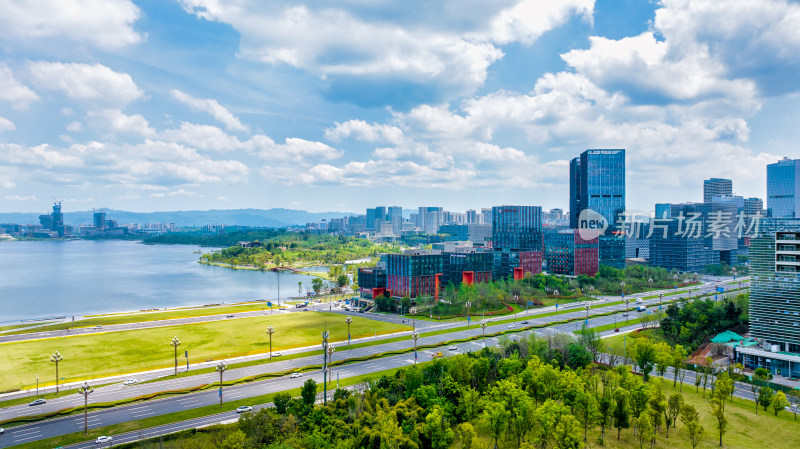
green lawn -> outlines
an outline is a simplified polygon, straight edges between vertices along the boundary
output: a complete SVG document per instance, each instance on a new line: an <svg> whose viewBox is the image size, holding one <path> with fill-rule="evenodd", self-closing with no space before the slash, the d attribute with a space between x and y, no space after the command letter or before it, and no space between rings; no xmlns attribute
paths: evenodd
<svg viewBox="0 0 800 449"><path fill-rule="evenodd" d="M255 302L234 305L190 308L170 309L163 311L159 311L136 313L125 313L102 315L89 315L84 319L73 322L60 323L42 326L22 331L18 333L29 333L83 327L93 327L97 325L109 325L135 323L171 319L194 317L263 310L270 310L265 302ZM277 309L276 303L273 307Z"/></svg>
<svg viewBox="0 0 800 449"><path fill-rule="evenodd" d="M347 340L347 326L342 315L317 312L309 312L180 325L159 328L64 337L0 344L6 362L0 366L0 392L35 385L35 375L39 373L40 387L46 380L49 386L55 383L55 369L49 358L54 351L59 351L64 358L59 367L62 383L123 373L174 366L174 352L168 341L175 335L183 342L179 348L179 364L184 364L183 351L188 349L191 363L269 352L269 342L266 329L271 323L276 331L273 335L273 351L319 344L320 334L326 324L333 342ZM351 327L352 338L356 338L411 329L407 326L370 320L354 315Z"/></svg>

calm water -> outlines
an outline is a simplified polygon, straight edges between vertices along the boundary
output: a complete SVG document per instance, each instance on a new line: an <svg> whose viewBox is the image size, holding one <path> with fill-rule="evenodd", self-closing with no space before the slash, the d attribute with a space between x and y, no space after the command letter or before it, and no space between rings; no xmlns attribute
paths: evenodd
<svg viewBox="0 0 800 449"><path fill-rule="evenodd" d="M277 273L232 269L198 264L198 247L183 245L144 245L135 242L111 240L103 241L36 241L0 242L0 322L24 319L136 310L158 307L170 307L278 298ZM311 276L283 273L280 276L280 297L285 298L297 295L298 281L302 281L305 289L311 286Z"/></svg>

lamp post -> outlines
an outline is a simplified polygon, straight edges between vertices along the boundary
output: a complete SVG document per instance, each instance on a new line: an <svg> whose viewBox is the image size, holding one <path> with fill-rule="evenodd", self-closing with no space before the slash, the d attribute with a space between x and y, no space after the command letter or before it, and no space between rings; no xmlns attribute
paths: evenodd
<svg viewBox="0 0 800 449"><path fill-rule="evenodd" d="M733 267L732 269L731 267L732 276L733 274L733 279L736 280L736 271L737 271L735 267Z"/></svg>
<svg viewBox="0 0 800 449"><path fill-rule="evenodd" d="M79 393L83 395L85 400L84 413L84 435L88 434L88 419L87 415L88 403L88 396L93 392L93 388L89 385L87 381L85 381L79 390Z"/></svg>
<svg viewBox="0 0 800 449"><path fill-rule="evenodd" d="M350 344L351 338L350 328L352 321L352 317L348 315L349 316L346 316L345 320L348 327L348 349L350 348Z"/></svg>
<svg viewBox="0 0 800 449"><path fill-rule="evenodd" d="M63 359L63 358L57 350L51 357L50 360L51 362L55 363L56 373L56 394L60 393L59 392L59 364Z"/></svg>
<svg viewBox="0 0 800 449"><path fill-rule="evenodd" d="M652 277L651 276L648 280L650 290L651 289L652 291L652 286L654 281Z"/></svg>
<svg viewBox="0 0 800 449"><path fill-rule="evenodd" d="M742 288L742 281L739 281L738 284L739 290L743 289Z"/></svg>
<svg viewBox="0 0 800 449"><path fill-rule="evenodd" d="M678 275L677 273L673 275L674 285L674 289L677 290L677 285Z"/></svg>
<svg viewBox="0 0 800 449"><path fill-rule="evenodd" d="M661 311L662 307L662 305L663 293L659 293L659 311Z"/></svg>
<svg viewBox="0 0 800 449"><path fill-rule="evenodd" d="M626 323L627 323L629 315L628 304L629 306L629 299L625 299L625 302L626 306L625 311Z"/></svg>
<svg viewBox="0 0 800 449"><path fill-rule="evenodd" d="M175 373L176 376L178 374L177 369L178 365L177 360L177 348L181 343L177 336L176 336L171 340L170 345L174 347Z"/></svg>
<svg viewBox="0 0 800 449"><path fill-rule="evenodd" d="M621 292L621 297L623 297L624 299L625 293L624 295L624 290L625 282L623 281L620 282Z"/></svg>
<svg viewBox="0 0 800 449"><path fill-rule="evenodd" d="M585 305L586 316L585 321L585 325L589 326L588 325L588 320L590 307L589 305Z"/></svg>
<svg viewBox="0 0 800 449"><path fill-rule="evenodd" d="M328 346L328 342L329 332L326 330L321 333L322 337L322 346L324 359L323 366L323 385L324 393L323 402L325 406L327 402L327 363L328 351L327 353Z"/></svg>
<svg viewBox="0 0 800 449"><path fill-rule="evenodd" d="M328 373L328 380L332 382L332 358L334 351L335 353L335 348L333 344L329 344L327 349L328 361L327 363L329 375Z"/></svg>
<svg viewBox="0 0 800 449"><path fill-rule="evenodd" d="M271 325L269 325L266 331L266 332L269 336L269 360L271 360L272 356L272 336L275 331L274 327Z"/></svg>
<svg viewBox="0 0 800 449"><path fill-rule="evenodd" d="M215 370L219 373L220 377L219 386L219 395L220 407L222 407L223 401L222 391L223 385L223 372L227 370L228 368L226 364L222 361L221 361L216 365Z"/></svg>
<svg viewBox="0 0 800 449"><path fill-rule="evenodd" d="M415 315L417 310L416 307L412 307L410 310L410 311L412 314L412 329L415 329Z"/></svg>
<svg viewBox="0 0 800 449"><path fill-rule="evenodd" d="M419 337L419 332L413 329L412 334L412 338L414 342L414 365L416 366L418 356L417 349L417 341Z"/></svg>
<svg viewBox="0 0 800 449"><path fill-rule="evenodd" d="M469 317L469 309L471 305L471 303L470 301L466 301L465 304L465 316L468 322L469 322L470 318ZM515 315L516 317L516 313L515 311Z"/></svg>
<svg viewBox="0 0 800 449"><path fill-rule="evenodd" d="M485 330L488 325L487 321L484 319L485 320L481 320L480 325L482 329L482 340L484 348L485 348Z"/></svg>

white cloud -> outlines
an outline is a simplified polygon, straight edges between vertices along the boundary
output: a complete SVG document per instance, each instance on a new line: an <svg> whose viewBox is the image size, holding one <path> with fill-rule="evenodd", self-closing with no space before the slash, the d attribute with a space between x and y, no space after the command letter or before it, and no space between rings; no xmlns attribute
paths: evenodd
<svg viewBox="0 0 800 449"><path fill-rule="evenodd" d="M270 137L263 135L257 135L244 143L244 148L263 159L290 161L312 160L329 160L338 158L344 155L342 151L320 142L310 141L298 138L286 138L284 144L276 144Z"/></svg>
<svg viewBox="0 0 800 449"><path fill-rule="evenodd" d="M38 39L64 39L87 44L106 50L115 50L125 46L138 43L143 37L133 29L134 22L141 16L140 9L129 0L38 0L34 1L14 0L0 1L0 38L11 41L24 41Z"/></svg>
<svg viewBox="0 0 800 449"><path fill-rule="evenodd" d="M31 89L17 81L12 72L5 63L0 63L0 101L5 101L13 104L14 108L22 110L28 109L30 103L39 100L38 95Z"/></svg>
<svg viewBox="0 0 800 449"><path fill-rule="evenodd" d="M231 24L241 35L240 55L269 64L286 64L306 70L323 78L356 78L377 84L398 82L439 87L428 94L461 94L470 92L484 83L488 67L504 55L496 45L514 42L532 43L538 36L576 14L590 17L593 7L593 0L572 0L548 3L534 0L483 2L475 1L403 2L402 6L389 2L366 5L359 2L341 3L333 6L328 2L310 2L305 5L297 5L292 2L271 2L262 6L247 0L220 2L213 0L181 0L185 9L203 19Z"/></svg>
<svg viewBox="0 0 800 449"><path fill-rule="evenodd" d="M91 110L87 112L87 117L101 129L109 131L114 134L127 134L150 138L156 136L156 131L150 126L148 121L140 114L128 115L117 109L104 109L100 110ZM78 126L76 130L80 130L80 126ZM81 124L78 121L73 123ZM68 131L70 129L68 124Z"/></svg>
<svg viewBox="0 0 800 449"><path fill-rule="evenodd" d="M129 74L114 71L108 67L98 63L93 65L79 63L31 62L28 67L37 85L48 89L61 91L71 99L118 106L123 106L144 96L144 92L137 86Z"/></svg>
<svg viewBox="0 0 800 449"><path fill-rule="evenodd" d="M337 122L333 128L329 128L325 130L325 135L326 139L338 142L346 138L352 137L360 141L373 142L385 142L397 144L403 141L403 132L399 128L390 125L374 123L370 124L362 120L350 120L343 123Z"/></svg>
<svg viewBox="0 0 800 449"><path fill-rule="evenodd" d="M36 202L40 200L34 195L23 196L17 195L8 195L4 198L10 201L25 202Z"/></svg>
<svg viewBox="0 0 800 449"><path fill-rule="evenodd" d="M200 125L187 122L182 122L180 128L165 131L161 133L161 138L168 141L180 142L188 145L192 147L204 150L225 151L230 151L242 148L242 144L237 137L229 135L219 128L211 125Z"/></svg>
<svg viewBox="0 0 800 449"><path fill-rule="evenodd" d="M0 133L6 131L12 131L16 129L14 123L10 120L3 117L0 117Z"/></svg>
<svg viewBox="0 0 800 449"><path fill-rule="evenodd" d="M223 124L227 129L235 131L248 131L248 128L244 125L228 110L213 99L201 99L195 98L179 90L172 90L171 95L179 101L187 105L194 110L205 112L211 115L217 120Z"/></svg>
<svg viewBox="0 0 800 449"><path fill-rule="evenodd" d="M73 132L79 132L83 130L83 125L82 123L78 121L74 121L74 122L69 123L66 127L67 130Z"/></svg>

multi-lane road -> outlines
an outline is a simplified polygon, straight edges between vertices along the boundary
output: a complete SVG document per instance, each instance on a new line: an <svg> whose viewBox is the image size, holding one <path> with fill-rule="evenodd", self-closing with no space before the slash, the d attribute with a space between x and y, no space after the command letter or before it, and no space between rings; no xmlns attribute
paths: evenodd
<svg viewBox="0 0 800 449"><path fill-rule="evenodd" d="M169 399L153 400L89 413L89 428L95 428L148 417L167 414L218 403L219 397L216 388ZM117 383L96 389L90 398L92 402L103 402L168 390L181 389L219 381L217 372L178 378L170 378L127 387ZM6 429L6 435L0 436L0 448L76 432L83 430L83 415L72 415ZM284 377L224 388L223 401L228 402L298 387L309 377L322 382L322 371L314 371L296 379ZM341 379L393 368L412 365L414 361L413 351L400 355L335 367L333 373ZM231 369L225 373L225 379L236 379L252 375L286 370L321 363L321 356L309 356L240 368ZM42 406L30 407L25 405L0 408L0 421L19 416L83 405L83 397L77 394L52 400ZM345 345L338 345L335 355L336 360L413 347L412 341L380 343L380 337L374 346L347 350ZM619 313L602 317L590 318L588 324L591 328L617 323L620 327L625 327L624 304L615 304L591 309L590 315L614 311ZM437 344L448 340L468 338L482 333L476 321L468 330L456 330L438 335L419 338L418 345ZM580 307L570 312L546 317L527 317L530 325L545 324L572 318L583 318L586 312ZM548 327L535 332L574 332L583 322L577 322ZM478 340L458 345L460 351L480 350L484 342ZM494 324L486 328L487 334L508 329L508 324ZM463 328L465 322L437 324L437 329ZM419 352L419 361L430 360L430 354L444 348ZM136 377L142 380L154 379L165 374L151 373ZM631 311L629 324L638 327L637 312ZM700 293L714 288L715 281L700 286ZM189 428L197 425L192 420L174 428ZM643 300L649 306L657 305L658 299ZM529 311L529 315L540 315L544 310ZM485 344L496 344L496 339L487 338ZM402 318L381 316L382 319L402 320ZM495 322L509 319L509 317L495 318ZM418 325L431 322L417 321Z"/></svg>

